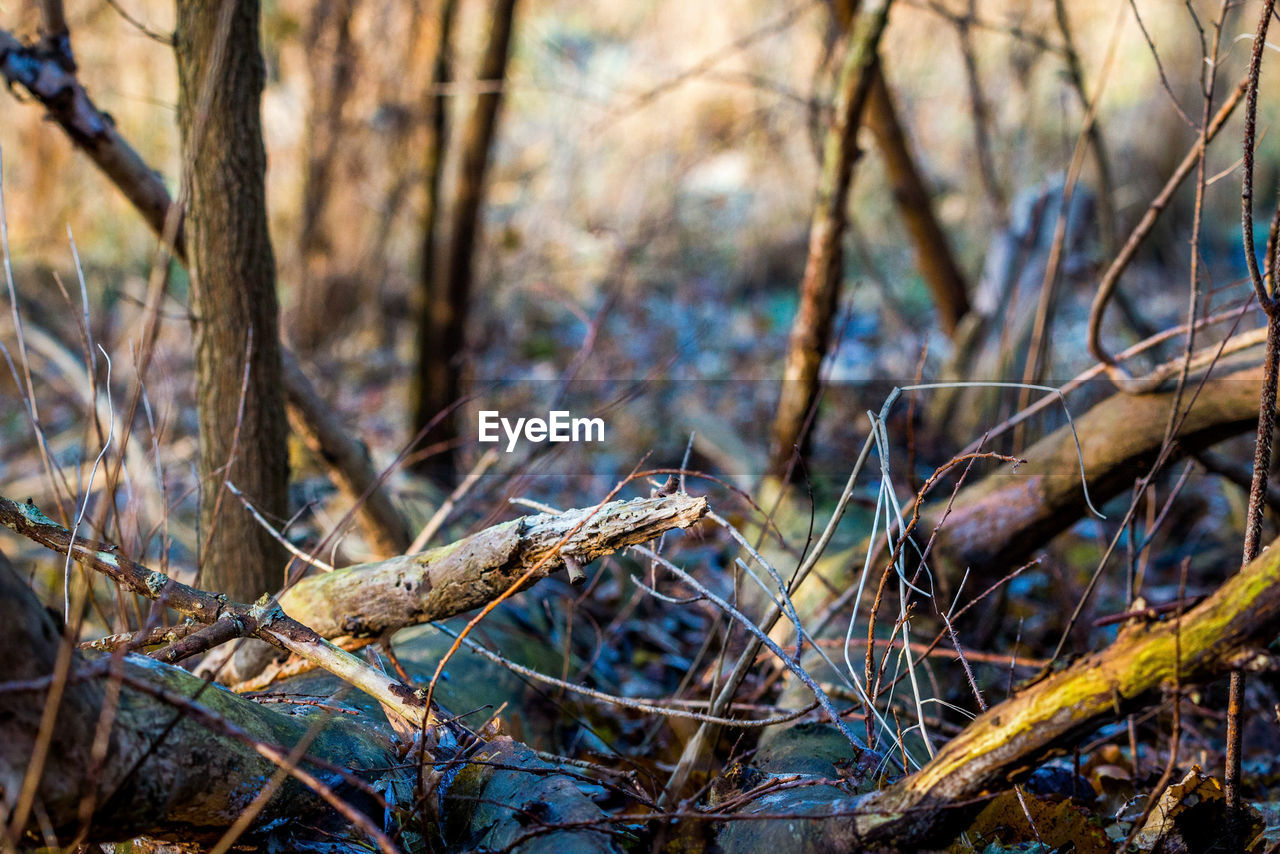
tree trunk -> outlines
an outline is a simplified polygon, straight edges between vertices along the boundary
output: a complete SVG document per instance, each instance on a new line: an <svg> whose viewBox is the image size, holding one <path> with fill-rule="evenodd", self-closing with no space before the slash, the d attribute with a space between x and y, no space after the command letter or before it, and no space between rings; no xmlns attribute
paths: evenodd
<svg viewBox="0 0 1280 854"><path fill-rule="evenodd" d="M287 514L287 452L274 261L268 230L264 182L266 163L259 110L265 74L259 39L260 5L254 0L178 2L176 52L180 86L179 113L185 159L190 166L190 202L187 222L196 343L197 397L200 439L202 583L239 600L251 600L280 583L286 552L222 485L225 479L233 482L268 519L282 520Z"/></svg>
<svg viewBox="0 0 1280 854"><path fill-rule="evenodd" d="M344 114L356 84L357 56L352 34L352 20L356 11L357 0L327 0L316 5L301 42L306 55L310 96L303 149L306 162L297 248L302 285L289 329L296 347L305 354L325 345L333 329L351 315L352 296L343 294L348 277L336 262L331 230L330 203L340 156Z"/></svg>
<svg viewBox="0 0 1280 854"><path fill-rule="evenodd" d="M495 0L487 46L477 81L487 89L479 94L460 141L461 159L447 252L442 264L436 257L440 170L445 130L443 106L437 103L432 115L435 148L428 154L428 189L433 201L424 224L422 278L424 302L418 324L419 361L414 390L414 432L426 431L423 446L440 448L414 467L446 487L454 485L457 476L454 444L458 436L457 417L439 416L456 403L461 395L462 354L465 346L465 330L474 276L474 258L481 231L481 216L490 151L494 139L509 58L515 0ZM446 0L440 51L450 50L446 40L452 27L453 3ZM448 76L447 63L443 72L438 64L436 74L443 84Z"/></svg>
<svg viewBox="0 0 1280 854"><path fill-rule="evenodd" d="M837 86L835 115L824 142L822 171L810 231L808 257L800 291L800 302L790 336L780 396L773 426L768 471L773 476L784 476L797 449L803 454L807 421L817 399L820 364L829 346L843 268L842 242L847 222L846 209L857 151L856 140L862 109L868 97L879 41L887 22L891 0L878 0L862 12L850 37Z"/></svg>
<svg viewBox="0 0 1280 854"><path fill-rule="evenodd" d="M171 240L171 250L183 266L189 266L180 212L174 224L174 235L166 235L166 218L174 206L162 178L118 135L108 117L95 106L75 76L0 29L0 74L11 84L19 84L47 109L75 145L86 152L129 200L158 238ZM359 520L373 548L388 555L402 553L410 542L407 524L382 486L364 445L347 435L299 366L296 357L285 348L281 350L285 367L284 384L288 406L300 435L327 469L336 486L354 499L365 498L357 503Z"/></svg>

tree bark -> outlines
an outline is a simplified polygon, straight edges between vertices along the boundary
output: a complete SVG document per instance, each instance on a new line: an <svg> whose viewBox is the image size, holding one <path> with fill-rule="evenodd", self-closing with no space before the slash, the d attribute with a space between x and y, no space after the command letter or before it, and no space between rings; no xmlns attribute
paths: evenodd
<svg viewBox="0 0 1280 854"><path fill-rule="evenodd" d="M442 136L438 137L428 157L429 192L435 197L424 224L422 278L424 300L418 322L418 370L414 380L414 432L425 432L424 447L440 446L440 451L425 458L414 468L445 486L456 484L455 444L458 436L458 417L440 416L460 399L466 325L473 288L476 248L480 238L486 177L502 99L509 57L516 0L495 0L489 35L477 82L492 89L479 94L460 141L461 157L446 257L441 264L436 257L439 194ZM445 134L443 106L438 104L433 116L436 134ZM453 3L446 0L444 24L442 40L451 28ZM441 52L451 48L442 41Z"/></svg>
<svg viewBox="0 0 1280 854"><path fill-rule="evenodd" d="M265 203L265 153L259 112L265 72L259 41L260 7L256 0L178 2L176 53L180 85L179 110L184 155L191 168L191 189L187 223L195 316L197 396L201 449L201 576L203 584L245 602L278 585L286 552L223 487L224 480L232 481L268 519L286 519L288 466L274 262ZM224 33L219 24L228 15Z"/></svg>
<svg viewBox="0 0 1280 854"><path fill-rule="evenodd" d="M325 637L381 635L409 625L444 619L481 607L497 598L520 577L541 563L526 587L565 567L566 557L582 565L618 550L657 538L667 531L694 525L707 511L706 499L677 495L667 497L617 501L597 507L528 516L488 528L463 540L419 554L350 567L305 578L284 594L280 602L287 612Z"/></svg>
<svg viewBox="0 0 1280 854"><path fill-rule="evenodd" d="M854 165L858 155L856 139L863 109L870 91L879 41L887 22L891 0L876 0L860 13L848 42L847 51L837 84L835 115L824 142L822 170L810 230L808 257L800 289L800 302L791 330L776 415L772 427L768 470L771 475L781 477L786 473L797 450L803 456L808 416L817 399L820 366L829 346L843 268L842 242L847 222L847 206Z"/></svg>
<svg viewBox="0 0 1280 854"><path fill-rule="evenodd" d="M1129 623L1110 646L1029 684L1003 702L989 709L943 746L923 768L887 788L867 796L819 803L804 810L811 822L789 815L800 790L760 800L744 813L788 814L789 831L805 839L804 851L852 850L860 845L887 845L903 851L948 844L956 829L992 795L1022 780L1044 758L1067 749L1073 740L1139 708L1178 685L1184 687L1209 682L1236 667L1274 669L1276 659L1263 649L1280 629L1280 545L1280 540L1183 617L1152 624Z"/></svg>
<svg viewBox="0 0 1280 854"><path fill-rule="evenodd" d="M278 767L251 745L253 741L289 748L314 734L306 756L364 771L366 781L397 761L386 738L341 719L328 720L319 732L311 735L309 718L279 714L186 673L141 656L74 655L69 677L61 682L61 701L47 756L41 766L35 804L64 845L82 828L82 802L87 802L88 838L97 841L123 840L141 834L178 842L212 842L228 829ZM0 559L0 686L0 754L0 814L10 815L34 756L62 636L52 619L4 556ZM312 789L288 777L258 818L259 826L282 818L305 833L307 825L327 818L329 831L341 832L331 809ZM352 789L335 773L304 761L300 764L348 800L382 819L371 799ZM242 738L164 700L166 696L195 704L205 715L232 725ZM110 715L104 753L95 754L95 735L102 715ZM43 845L39 823L32 816L25 826L30 841ZM107 699L119 690L114 709Z"/></svg>

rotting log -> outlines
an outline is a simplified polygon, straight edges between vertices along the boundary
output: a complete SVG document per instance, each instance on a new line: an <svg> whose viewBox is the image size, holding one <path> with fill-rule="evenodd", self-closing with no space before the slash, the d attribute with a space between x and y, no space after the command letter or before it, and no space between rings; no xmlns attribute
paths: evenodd
<svg viewBox="0 0 1280 854"><path fill-rule="evenodd" d="M616 835L623 841L628 834L612 829L612 824L602 821L603 813L568 775L558 773L555 766L538 758L532 749L507 737L498 737L468 756L468 765L455 777L449 790L449 806L443 815L444 833L450 838L467 840L467 850L536 852L553 854L571 850L577 854L601 854L624 847L613 840ZM556 833L550 833L547 828L563 825Z"/></svg>
<svg viewBox="0 0 1280 854"><path fill-rule="evenodd" d="M159 603L208 628L202 638L213 643L223 643L237 637L255 637L327 670L378 700L389 714L394 713L416 727L439 724L441 717L414 690L329 642L308 627L287 616L275 602L264 596L252 606L229 601L225 595L203 591L172 579L163 573L148 569L120 553L117 546L73 537L69 531L46 517L31 503L20 504L0 496L0 523L24 537L71 558L88 569L111 578L120 588ZM195 635L180 640L188 656L211 647L191 649ZM179 660L162 650L155 655L169 661Z"/></svg>
<svg viewBox="0 0 1280 854"><path fill-rule="evenodd" d="M1024 778L1042 760L1104 724L1122 717L1175 688L1208 682L1232 670L1274 668L1277 662L1264 648L1280 631L1280 544L1280 540L1187 614L1152 624L1130 623L1111 645L1020 689L1010 698L985 712L948 743L919 771L882 790L862 797L809 805L801 810L812 824L797 816L785 819L804 840L808 851L851 850L862 844L915 851L922 845L944 844L989 796ZM785 793L755 803L743 813L794 814Z"/></svg>
<svg viewBox="0 0 1280 854"><path fill-rule="evenodd" d="M582 774L539 760L528 747L503 738L479 745L464 731L465 742L433 732L428 767L438 778L432 810L418 815L412 782L417 765L403 763L384 723L361 716L351 719L305 708L290 715L265 707L173 667L140 655L73 654L67 679L53 679L61 636L51 616L0 553L0 647L7 652L0 664L0 829L10 819L37 749L42 716L53 684L60 688L58 714L32 803L38 807L23 824L27 843L49 844L48 830L60 841L109 842L140 835L178 843L207 845L225 835L279 769L278 762L300 743L309 742L296 767L382 833L408 827L393 843L406 853L428 850L428 833L451 850L474 850L477 839L507 851L620 851L609 832L591 827L606 817L577 784ZM324 851L371 850L369 836L333 807L312 784L290 774L238 840L256 850ZM103 753L94 752L104 708L111 715ZM450 723L449 734L463 731Z"/></svg>
<svg viewBox="0 0 1280 854"><path fill-rule="evenodd" d="M313 718L281 714L209 684L184 671L135 654L119 658L113 675L110 656L73 654L69 677L62 684L56 724L40 774L35 803L58 839L69 841L81 827L81 805L88 798L89 839L100 841L119 840L142 834L173 841L210 842L223 835L279 767L254 748L252 741L289 749L305 738L312 737L306 756L365 772L362 777L368 783L396 762L389 739L337 716L309 734ZM4 557L0 555L0 686L0 815L11 816L35 752L61 638L52 618ZM342 832L331 808L310 788L291 776L285 780L258 818L259 825L289 817L297 829L329 817L328 832ZM303 761L300 766L355 806L381 818L381 808L331 769ZM104 753L97 759L94 744L101 714L110 713L111 680L122 679ZM180 697L235 728L239 739L164 701L163 696ZM38 835L38 822L31 816L26 830ZM140 691L132 685L148 685L153 692Z"/></svg>
<svg viewBox="0 0 1280 854"><path fill-rule="evenodd" d="M444 619L482 606L495 599L533 567L542 564L524 584L525 588L563 568L568 557L581 566L617 550L652 540L669 530L690 527L707 512L707 500L683 495L610 502L599 507L528 516L500 524L459 541L416 555L407 555L380 562L359 565L305 578L281 596L281 605L289 613L325 637L378 635L410 625Z"/></svg>

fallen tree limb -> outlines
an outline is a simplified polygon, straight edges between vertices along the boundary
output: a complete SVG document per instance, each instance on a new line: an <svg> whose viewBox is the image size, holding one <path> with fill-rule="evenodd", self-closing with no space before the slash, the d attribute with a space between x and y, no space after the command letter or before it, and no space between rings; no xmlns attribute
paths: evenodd
<svg viewBox="0 0 1280 854"><path fill-rule="evenodd" d="M365 691L417 727L437 720L434 712L409 688L330 643L324 637L383 634L413 624L449 617L488 604L537 563L543 565L526 583L526 587L564 567L566 558L582 565L616 550L651 540L673 528L690 526L706 512L706 499L680 495L612 502L598 507L524 517L489 528L456 543L416 555L345 569L303 580L274 604L264 601L250 607L175 581L120 555L114 546L72 537L67 530L41 514L37 507L0 497L0 524L113 579L120 586L207 625L225 621L218 643L234 637L255 637L307 659Z"/></svg>
<svg viewBox="0 0 1280 854"><path fill-rule="evenodd" d="M960 491L934 546L935 563L940 558L959 567L955 577L967 567L976 580L987 580L1025 562L1032 552L1078 521L1087 510L1075 440L1067 426L1040 440L1021 454L1028 461L1015 471L1004 467ZM1174 397L1172 390L1140 395L1115 393L1075 420L1090 496L1096 506L1116 496L1148 473L1161 447ZM1168 463L1256 426L1262 370L1259 365L1230 371L1222 369L1205 383L1178 430ZM1183 405L1195 393L1197 379L1191 378ZM941 510L933 509L926 516L935 522ZM933 526L927 523L921 530L927 533Z"/></svg>
<svg viewBox="0 0 1280 854"><path fill-rule="evenodd" d="M365 445L351 437L342 427L329 404L321 399L292 352L285 349L282 353L282 368L287 396L287 412L291 427L326 468L333 483L356 509L356 516L370 548L377 557L386 558L406 553L413 539L406 519L396 507L381 483Z"/></svg>
<svg viewBox="0 0 1280 854"><path fill-rule="evenodd" d="M1090 498L1097 507L1131 487L1138 478L1148 475L1162 445L1174 397L1171 380L1162 391L1139 395L1117 392L1075 418L1075 436L1067 425L1044 437L1020 454L1026 461L1015 469L1006 465L960 489L933 543L930 561L933 568L954 583L968 569L971 584L984 586L1027 561L1033 554L1088 513L1081 472L1082 459ZM1221 365L1201 389L1197 375L1190 378L1182 404L1192 406L1180 424L1165 465L1256 427L1263 366L1254 363L1261 354L1250 351L1234 355L1235 365ZM858 547L823 556L815 571L827 581L827 589L809 583L794 596L800 614L814 614L829 597L829 590L855 589L868 545L865 541ZM937 526L947 502L945 495L926 504L914 535L921 547ZM834 613L828 610L821 625Z"/></svg>
<svg viewBox="0 0 1280 854"><path fill-rule="evenodd" d="M232 824L278 767L254 744L291 746L310 737L309 758L366 771L365 780L372 783L375 769L392 767L396 761L387 738L341 719L329 720L317 733L309 733L310 719L276 713L188 674L135 654L120 659L113 675L110 656L76 656L63 684L56 726L41 768L35 800L58 838L69 841L81 827L81 803L88 798L92 840L117 840L144 833L175 841L212 842ZM34 757L61 636L49 614L0 554L0 683L0 828L10 816ZM290 776L258 817L261 824L286 817L305 825L333 811L314 790ZM330 768L306 762L301 765L330 788L380 819L382 807ZM219 730L157 697L155 693L171 694L197 705L207 717L229 724ZM104 752L94 755L95 732L105 708L113 716ZM105 701L113 679L124 682L113 711ZM150 693L126 687L132 682L152 687Z"/></svg>
<svg viewBox="0 0 1280 854"><path fill-rule="evenodd" d="M1148 703L1179 684L1186 686L1210 681L1236 668L1274 668L1275 659L1262 649L1280 632L1280 540L1180 619L1126 626L1114 643L1026 687L982 715L942 747L923 769L874 794L807 807L804 811L815 823L789 818L809 846L795 850L849 850L859 845L882 845L909 850L950 840L948 835L991 795L1019 781L1052 752L1066 750L1073 740ZM784 794L756 804L745 812L786 813L789 807Z"/></svg>
<svg viewBox="0 0 1280 854"><path fill-rule="evenodd" d="M265 598L253 606L230 602L224 595L205 592L181 583L141 565L120 554L116 546L79 539L41 513L32 503L20 504L0 496L0 523L17 533L71 558L90 570L104 574L126 590L157 602L199 622L211 625L225 620L230 630L221 640L237 637L255 637L311 661L378 700L385 707L417 727L440 724L441 718L415 691L320 637L316 632L284 614L279 605Z"/></svg>
<svg viewBox="0 0 1280 854"><path fill-rule="evenodd" d="M443 814L445 833L451 838L467 840L467 851L507 851L597 854L623 849L625 845L615 844L603 813L568 776L558 772L555 766L538 758L529 747L502 736L468 757L468 764L455 779L450 790L451 806ZM549 832L556 825L563 825L559 830Z"/></svg>
<svg viewBox="0 0 1280 854"><path fill-rule="evenodd" d="M581 566L617 550L658 538L665 531L692 526L707 510L706 499L683 495L610 502L599 507L528 516L494 526L455 543L421 553L347 568L305 578L281 596L281 604L290 614L326 637L378 635L414 624L443 619L484 606L508 589L520 576L555 552L526 583L526 587L564 567L566 558Z"/></svg>
<svg viewBox="0 0 1280 854"><path fill-rule="evenodd" d="M442 840L448 850L473 850L481 839L494 850L553 851L565 849L605 852L620 850L609 834L591 827L605 816L568 774L506 738L465 753L475 738L461 742L436 735L427 762L439 777L432 809L424 813L412 787L417 763L405 763L376 721L337 715L279 713L174 668L139 655L74 655L66 678L54 679L60 635L50 616L0 553L0 692L0 831L11 818L37 750L46 701L57 685L58 718L32 794L41 819L29 818L22 829L29 842L94 842L118 841L139 835L182 843L208 845L224 835L282 766L289 773L238 842L256 849L313 852L369 850L371 840L384 850L424 851L426 838ZM288 761L289 751L301 742L308 746L295 763ZM396 828L410 831L391 842ZM106 733L105 745L96 742L98 732Z"/></svg>

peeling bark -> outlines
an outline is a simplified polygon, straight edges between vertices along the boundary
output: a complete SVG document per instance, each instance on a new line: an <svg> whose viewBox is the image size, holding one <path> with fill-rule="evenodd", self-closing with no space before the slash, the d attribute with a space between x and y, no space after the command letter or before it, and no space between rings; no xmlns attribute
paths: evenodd
<svg viewBox="0 0 1280 854"><path fill-rule="evenodd" d="M406 626L443 619L480 607L495 599L531 568L542 562L541 568L528 580L525 587L563 568L566 556L583 565L620 549L652 540L666 531L691 526L707 511L706 499L677 496L611 502L601 507L524 517L486 529L464 540L422 553L352 567L306 578L282 595L281 605L292 615L326 637L376 635ZM578 529L557 552L556 545L578 525Z"/></svg>

